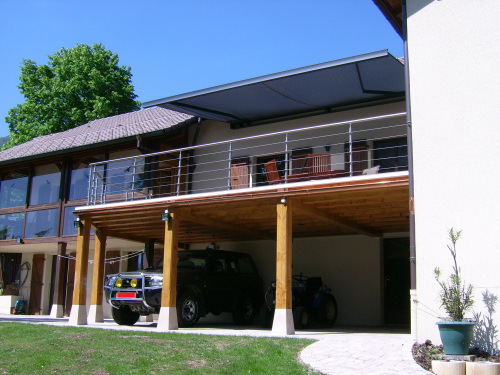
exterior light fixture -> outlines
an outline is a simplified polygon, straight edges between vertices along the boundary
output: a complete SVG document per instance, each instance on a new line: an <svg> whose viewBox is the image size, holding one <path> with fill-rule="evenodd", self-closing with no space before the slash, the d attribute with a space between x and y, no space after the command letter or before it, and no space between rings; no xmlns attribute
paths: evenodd
<svg viewBox="0 0 500 375"><path fill-rule="evenodd" d="M76 219L73 223L73 227L76 229L81 228L83 227L83 223L80 220L80 218L76 218Z"/></svg>
<svg viewBox="0 0 500 375"><path fill-rule="evenodd" d="M166 209L161 215L162 222L163 221L168 221L172 220L172 217L168 209Z"/></svg>
<svg viewBox="0 0 500 375"><path fill-rule="evenodd" d="M286 198L284 197L282 197L280 201L282 204L286 204L287 202Z"/></svg>

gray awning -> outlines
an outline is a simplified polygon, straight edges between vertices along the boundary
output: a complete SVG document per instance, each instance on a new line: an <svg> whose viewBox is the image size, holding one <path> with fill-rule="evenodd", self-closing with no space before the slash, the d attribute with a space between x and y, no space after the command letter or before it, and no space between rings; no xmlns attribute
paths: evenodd
<svg viewBox="0 0 500 375"><path fill-rule="evenodd" d="M320 111L328 111L337 108L390 98L404 97L405 89L404 68L401 62L385 50L287 71L165 98L144 103L143 107L159 106L180 112L204 118L237 124L247 124Z"/></svg>

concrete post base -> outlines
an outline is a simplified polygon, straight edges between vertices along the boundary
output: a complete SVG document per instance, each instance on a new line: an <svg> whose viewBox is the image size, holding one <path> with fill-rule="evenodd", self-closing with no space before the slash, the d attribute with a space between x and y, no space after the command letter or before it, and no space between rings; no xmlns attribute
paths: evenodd
<svg viewBox="0 0 500 375"><path fill-rule="evenodd" d="M68 324L71 325L87 325L87 314L86 305L72 305Z"/></svg>
<svg viewBox="0 0 500 375"><path fill-rule="evenodd" d="M157 328L160 331L164 331L177 330L178 328L177 313L177 309L174 307L161 307L158 319Z"/></svg>
<svg viewBox="0 0 500 375"><path fill-rule="evenodd" d="M50 315L51 318L63 318L64 314L64 307L61 305L59 305L53 304L51 308Z"/></svg>
<svg viewBox="0 0 500 375"><path fill-rule="evenodd" d="M90 307L87 321L91 324L96 323L102 323L104 322L103 313L103 306L101 305L90 305Z"/></svg>
<svg viewBox="0 0 500 375"><path fill-rule="evenodd" d="M273 334L282 335L291 335L295 334L292 309L276 309L274 315L272 330Z"/></svg>

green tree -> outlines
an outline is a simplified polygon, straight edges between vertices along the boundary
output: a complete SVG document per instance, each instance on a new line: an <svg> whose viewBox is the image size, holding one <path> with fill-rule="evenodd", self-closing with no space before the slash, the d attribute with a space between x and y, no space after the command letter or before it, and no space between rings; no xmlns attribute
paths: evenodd
<svg viewBox="0 0 500 375"><path fill-rule="evenodd" d="M20 83L18 87L25 98L25 102L9 110L8 115L5 120L9 125L10 139L4 147L10 147L30 140L35 137L70 129L96 119L137 110L140 106L131 83L130 67L118 66L118 55L109 51L101 44L86 45L78 43L75 48L70 49L62 48L52 56L48 56L49 62L45 65L38 65L33 61L24 59L21 68Z"/></svg>

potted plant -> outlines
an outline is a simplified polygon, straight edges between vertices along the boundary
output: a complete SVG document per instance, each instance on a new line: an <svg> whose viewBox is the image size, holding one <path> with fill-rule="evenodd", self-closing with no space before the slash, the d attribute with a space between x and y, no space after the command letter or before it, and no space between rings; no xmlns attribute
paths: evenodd
<svg viewBox="0 0 500 375"><path fill-rule="evenodd" d="M463 282L457 262L457 253L456 244L460 237L462 231L455 231L452 227L449 231L449 235L451 243L447 246L454 261L453 272L447 280L441 280L441 271L437 266L434 271L435 277L441 288L440 299L441 297L441 305L448 314L448 318L437 323L444 349L444 353L448 355L464 355L468 354L470 344L472 340L474 325L476 324L473 320L465 318L466 312L473 306L474 302L472 297L473 285Z"/></svg>

